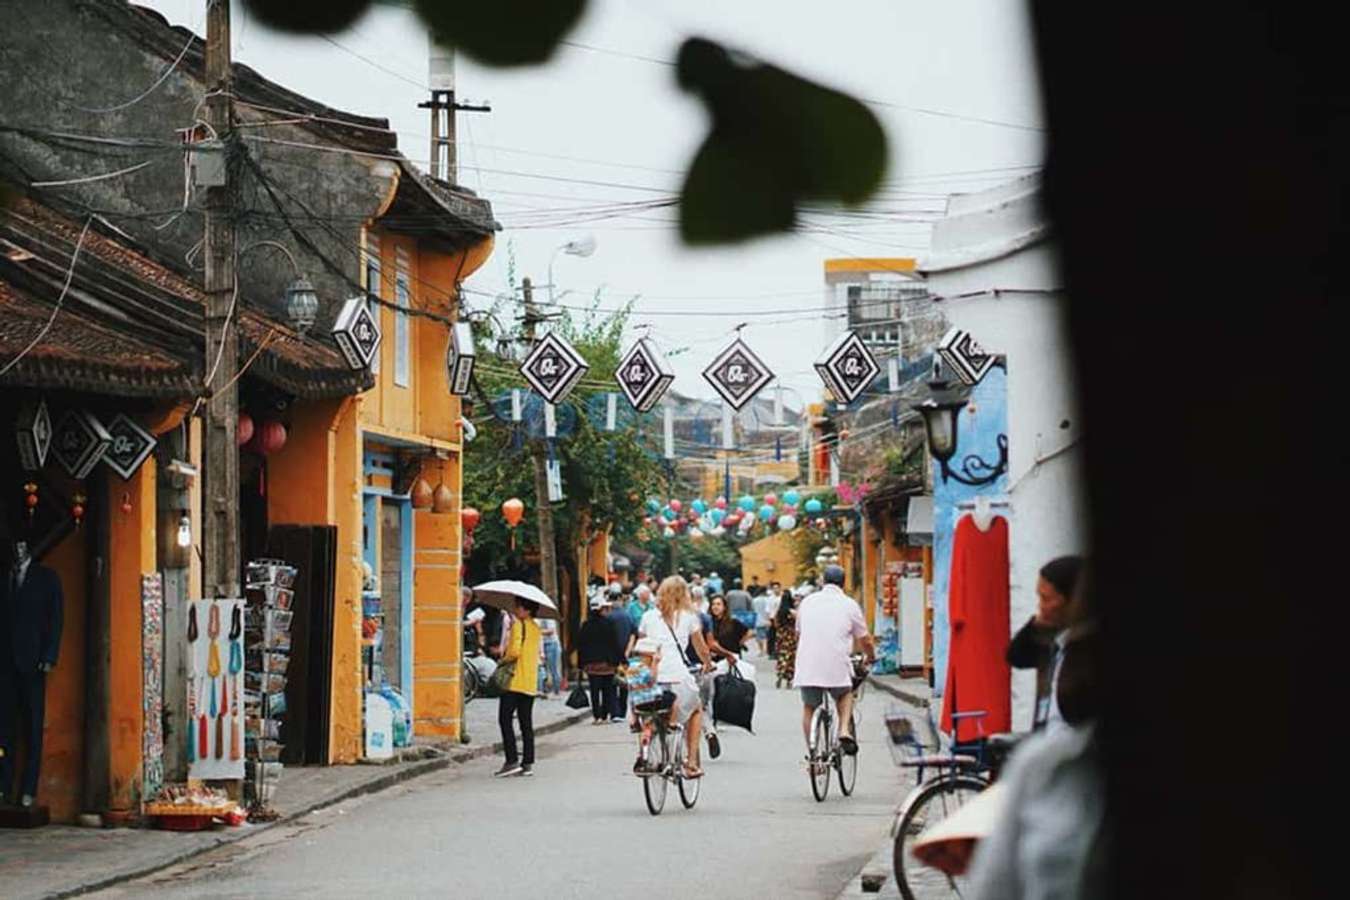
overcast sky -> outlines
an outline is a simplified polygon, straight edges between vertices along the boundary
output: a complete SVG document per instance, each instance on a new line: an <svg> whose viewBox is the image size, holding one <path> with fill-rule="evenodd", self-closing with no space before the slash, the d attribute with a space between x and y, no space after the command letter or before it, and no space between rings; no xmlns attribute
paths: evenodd
<svg viewBox="0 0 1350 900"><path fill-rule="evenodd" d="M945 195L992 186L1038 165L1044 152L1037 78L1024 4L1012 0L848 0L828 5L797 0L592 0L590 13L546 67L501 71L458 60L458 99L491 104L493 112L460 114L460 181L489 199L504 226L492 261L467 281L468 288L490 294L507 291L508 249L514 250L518 272L544 284L550 256L561 243L592 233L599 244L591 258L559 256L554 271L561 304L587 304L601 285L606 308L640 294L633 323L652 323L652 335L664 348L690 347L675 360L678 391L697 396L713 395L699 373L742 320L749 323L743 336L787 385L814 401L821 389L810 364L822 349L823 260L836 256L923 256L933 210L942 210ZM811 217L812 231L720 249L685 249L679 241L672 210L640 211L627 217L573 225L583 208L648 200L678 191L682 172L704 137L707 121L700 103L679 91L671 64L683 37L707 36L868 100L888 131L893 153L884 196L871 209L889 214L861 225L856 217ZM428 40L412 11L381 6L332 40L270 33L235 2L235 58L279 83L338 109L390 119L405 155L424 164L429 154L429 113L416 107L426 96ZM204 33L205 0L140 0L174 22ZM469 294L469 306L486 306L491 297Z"/></svg>

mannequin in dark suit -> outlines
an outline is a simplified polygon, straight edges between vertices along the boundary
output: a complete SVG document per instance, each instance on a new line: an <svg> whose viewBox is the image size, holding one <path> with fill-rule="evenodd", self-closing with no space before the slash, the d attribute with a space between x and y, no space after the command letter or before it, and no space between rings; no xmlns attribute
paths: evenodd
<svg viewBox="0 0 1350 900"><path fill-rule="evenodd" d="M36 796L40 769L45 708L45 677L57 664L63 621L63 594L60 580L54 571L32 559L25 542L13 544L13 563L2 573L3 585L0 589L0 750L0 803L13 796L13 765L19 741L21 720L26 726L26 757L19 787L19 795L24 806L31 806Z"/></svg>

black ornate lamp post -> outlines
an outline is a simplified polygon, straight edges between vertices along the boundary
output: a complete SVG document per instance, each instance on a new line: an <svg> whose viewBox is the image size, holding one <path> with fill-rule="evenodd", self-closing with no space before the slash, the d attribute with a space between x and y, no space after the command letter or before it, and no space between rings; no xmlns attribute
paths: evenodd
<svg viewBox="0 0 1350 900"><path fill-rule="evenodd" d="M959 412L966 404L966 399L958 395L945 380L928 381L932 396L914 407L923 417L930 455L938 462L943 482L951 479L970 486L979 486L991 483L1007 470L1008 458L1008 441L1005 433L997 436L998 460L991 464L977 454L969 454L964 457L958 470L954 470L949 463L957 452Z"/></svg>

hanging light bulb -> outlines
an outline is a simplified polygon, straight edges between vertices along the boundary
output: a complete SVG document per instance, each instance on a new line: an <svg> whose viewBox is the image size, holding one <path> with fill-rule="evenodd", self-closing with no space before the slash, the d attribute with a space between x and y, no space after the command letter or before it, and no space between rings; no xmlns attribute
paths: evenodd
<svg viewBox="0 0 1350 900"><path fill-rule="evenodd" d="M192 543L191 523L189 516L185 515L180 518L176 538L177 547L186 549L190 547Z"/></svg>

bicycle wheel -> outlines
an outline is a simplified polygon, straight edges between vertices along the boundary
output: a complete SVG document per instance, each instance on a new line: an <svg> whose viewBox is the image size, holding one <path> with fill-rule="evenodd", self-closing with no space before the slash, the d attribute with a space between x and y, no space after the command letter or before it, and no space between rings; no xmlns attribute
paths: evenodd
<svg viewBox="0 0 1350 900"><path fill-rule="evenodd" d="M477 697L480 687L480 681L477 671L471 663L469 657L463 657L461 667L461 675L464 704L470 702Z"/></svg>
<svg viewBox="0 0 1350 900"><path fill-rule="evenodd" d="M669 764L667 737L664 729L660 729L649 741L646 750L648 769L650 773L642 778L645 801L650 813L654 816L660 814L663 808L667 792L667 776Z"/></svg>
<svg viewBox="0 0 1350 900"><path fill-rule="evenodd" d="M921 863L912 853L912 847L921 833L949 816L989 785L983 779L969 775L948 775L940 776L920 786L906 802L894 840L893 867L897 886L904 900L942 900L961 896L965 888L965 876L953 877Z"/></svg>
<svg viewBox="0 0 1350 900"><path fill-rule="evenodd" d="M828 794L831 775L830 757L831 751L830 719L822 704L813 715L811 732L812 736L808 765L813 795L817 802L823 802Z"/></svg>
<svg viewBox="0 0 1350 900"><path fill-rule="evenodd" d="M836 762L839 787L844 796L849 796L853 793L856 783L858 764L858 754L849 755L841 751L838 756ZM851 717L851 733L857 738L856 717Z"/></svg>
<svg viewBox="0 0 1350 900"><path fill-rule="evenodd" d="M685 809L692 809L697 802L700 791L701 779L685 779L682 775L686 755L682 741L677 745L674 757L674 770L676 774L676 784L680 799ZM676 737L682 740L683 734Z"/></svg>

